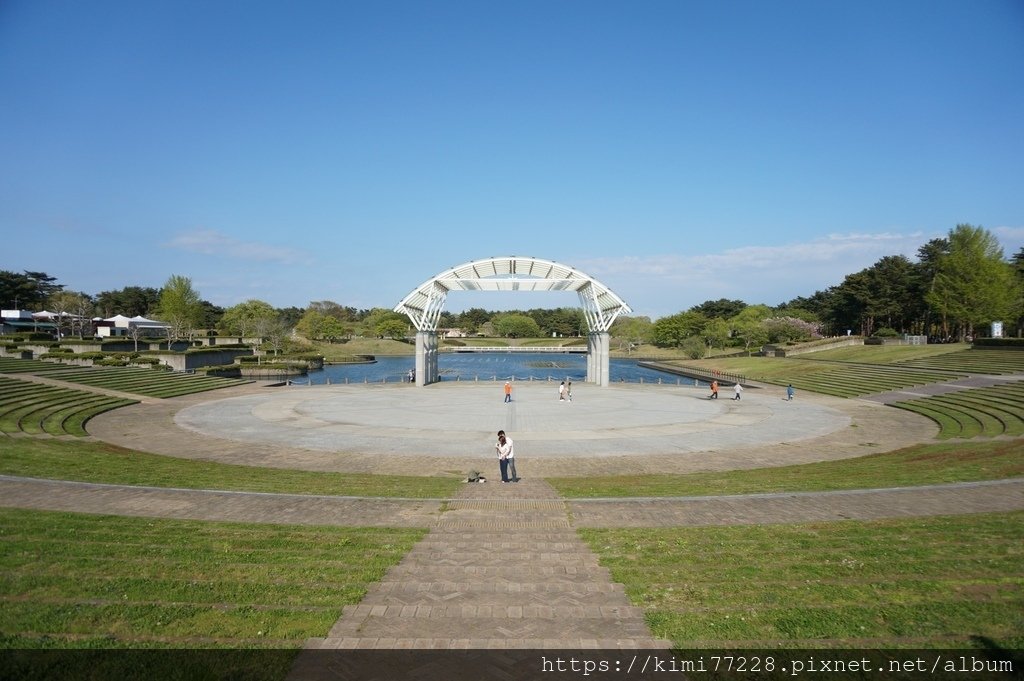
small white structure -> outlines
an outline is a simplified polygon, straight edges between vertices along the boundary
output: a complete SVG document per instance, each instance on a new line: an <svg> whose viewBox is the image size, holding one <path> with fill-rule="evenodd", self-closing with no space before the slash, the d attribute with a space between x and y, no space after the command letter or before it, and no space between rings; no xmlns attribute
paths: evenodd
<svg viewBox="0 0 1024 681"><path fill-rule="evenodd" d="M9 310L5 309L0 311L0 317L6 320L32 320L32 313L25 310Z"/></svg>
<svg viewBox="0 0 1024 681"><path fill-rule="evenodd" d="M97 334L102 337L130 336L136 329L139 335L149 337L166 335L169 324L161 321L148 319L142 316L129 317L120 314L104 319L97 324Z"/></svg>

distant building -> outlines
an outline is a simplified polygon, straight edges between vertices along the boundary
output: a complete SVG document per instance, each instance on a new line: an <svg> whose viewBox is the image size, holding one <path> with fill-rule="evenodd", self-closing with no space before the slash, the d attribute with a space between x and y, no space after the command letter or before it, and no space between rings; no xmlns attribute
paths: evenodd
<svg viewBox="0 0 1024 681"><path fill-rule="evenodd" d="M96 335L102 338L131 336L134 330L138 330L139 335L143 337L157 337L166 336L169 327L168 323L139 316L129 318L123 315L115 315L114 317L96 320Z"/></svg>
<svg viewBox="0 0 1024 681"><path fill-rule="evenodd" d="M7 334L19 332L31 332L56 334L58 329L58 320L65 320L63 326L66 331L70 325L77 336L80 328L84 336L105 338L131 336L137 328L141 337L165 337L170 325L165 322L149 319L141 316L129 317L120 314L110 318L95 318L88 320L63 312L58 314L50 311L31 312L23 310L0 310L0 318L2 325L0 333ZM69 318L74 318L74 324L67 323Z"/></svg>
<svg viewBox="0 0 1024 681"><path fill-rule="evenodd" d="M54 321L56 314L44 311L39 313L34 313L24 310L0 310L0 320L2 320L2 327L0 327L0 333L7 334L21 332L31 332L56 333L56 325Z"/></svg>

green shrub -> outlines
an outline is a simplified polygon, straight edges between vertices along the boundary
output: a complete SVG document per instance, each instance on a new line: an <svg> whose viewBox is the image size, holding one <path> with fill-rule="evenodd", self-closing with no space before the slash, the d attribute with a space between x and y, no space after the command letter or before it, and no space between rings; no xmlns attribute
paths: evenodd
<svg viewBox="0 0 1024 681"><path fill-rule="evenodd" d="M250 346L243 344L225 344L223 345L195 347L184 351L187 354L193 355L196 354L205 354L219 352L226 350L237 349L250 349Z"/></svg>
<svg viewBox="0 0 1024 681"><path fill-rule="evenodd" d="M231 365L223 365L199 367L194 369L194 374L226 378L239 378L241 375L241 366L233 364Z"/></svg>
<svg viewBox="0 0 1024 681"><path fill-rule="evenodd" d="M94 362L94 366L123 367L128 366L129 360L125 358L114 356L107 356Z"/></svg>
<svg viewBox="0 0 1024 681"><path fill-rule="evenodd" d="M88 352L79 353L76 358L96 361L101 360L107 358L110 354L99 351L92 351Z"/></svg>
<svg viewBox="0 0 1024 681"><path fill-rule="evenodd" d="M1024 338L1007 338L975 338L972 345L990 348L1017 349L1024 350Z"/></svg>
<svg viewBox="0 0 1024 681"><path fill-rule="evenodd" d="M707 348L703 341L695 337L685 338L681 346L682 350L689 359L702 359L706 353Z"/></svg>
<svg viewBox="0 0 1024 681"><path fill-rule="evenodd" d="M893 329L888 327L882 327L875 331L873 335L874 337L883 338L895 338L900 337L900 333Z"/></svg>

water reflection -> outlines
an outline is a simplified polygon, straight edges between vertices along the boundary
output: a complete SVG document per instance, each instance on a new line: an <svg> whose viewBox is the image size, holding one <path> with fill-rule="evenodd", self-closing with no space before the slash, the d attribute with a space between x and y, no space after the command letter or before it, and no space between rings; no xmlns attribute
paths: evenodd
<svg viewBox="0 0 1024 681"><path fill-rule="evenodd" d="M439 356L438 367L442 381L568 380L583 382L586 376L586 356L582 354L510 353L444 353ZM401 382L407 380L409 371L415 366L415 356L378 356L376 363L329 365L321 371L310 372L309 379L314 384ZM638 366L636 360L611 358L609 367L610 379L615 382L694 385L694 380Z"/></svg>

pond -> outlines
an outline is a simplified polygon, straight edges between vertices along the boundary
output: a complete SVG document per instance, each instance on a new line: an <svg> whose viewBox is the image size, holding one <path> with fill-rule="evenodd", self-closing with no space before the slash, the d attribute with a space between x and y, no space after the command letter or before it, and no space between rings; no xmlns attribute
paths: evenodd
<svg viewBox="0 0 1024 681"><path fill-rule="evenodd" d="M568 380L583 382L586 376L586 354L503 352L473 353L443 353L439 355L438 366L441 381L490 381L521 380ZM415 356L378 356L377 361L371 363L327 365L322 371L311 371L308 378L312 384L399 382L407 380L409 370L415 367ZM694 380L639 366L637 360L612 358L609 365L610 381L615 382L694 385Z"/></svg>

